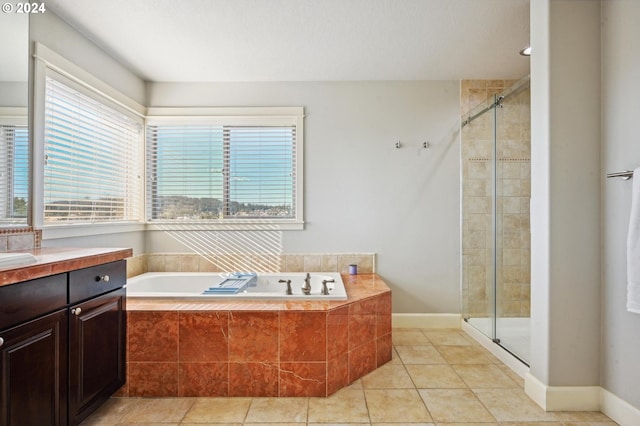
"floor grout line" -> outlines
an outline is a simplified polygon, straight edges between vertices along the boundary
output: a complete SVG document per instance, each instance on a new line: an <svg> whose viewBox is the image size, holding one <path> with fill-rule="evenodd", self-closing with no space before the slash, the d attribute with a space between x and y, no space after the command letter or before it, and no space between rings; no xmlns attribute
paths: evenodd
<svg viewBox="0 0 640 426"><path fill-rule="evenodd" d="M604 420L568 420L571 418L579 419L580 417L597 419L601 417L596 414L592 415L583 413L568 413L563 416L549 416L549 419L542 421L521 420L504 422L498 421L498 417L491 410L501 408L499 405L493 406L491 399L487 399L487 395L506 395L506 392L511 392L518 389L516 401L522 395L526 395L523 388L520 383L516 382L503 368L507 366L499 360L496 363L493 359L488 358L489 363L465 364L467 363L455 363L455 357L449 352L449 358L453 363L449 362L442 354L447 351L441 348L453 346L473 348L477 350L479 346L472 344L434 344L437 342L455 342L457 337L465 337L465 335L455 330L451 331L451 339L447 340L445 332L442 337L432 334L432 339L429 338L428 331L420 329L420 333L423 337L418 339L418 345L409 345L403 335L402 344L398 345L392 342L392 360L384 365L394 365L401 366L401 368L394 367L386 369L392 374L397 373L402 375L402 377L381 375L369 382L370 388L365 386L365 379L368 375L352 383L343 389L356 385L359 397L363 399L358 404L364 404L364 407L361 405L361 414L366 413L368 422L357 422L353 423L345 422L329 423L315 422L311 422L311 398L307 397L294 399L294 404L303 403L302 398L306 403L306 407L304 411L305 420L296 424L299 425L310 425L314 424L333 425L338 424L347 425L374 425L371 415L370 399L374 394L378 398L387 391L409 390L416 393L419 399L414 401L413 407L422 407L418 410L424 409L432 421L422 423L433 425L445 425L449 422L443 422L442 417L435 419L433 409L423 396L421 390L428 391L432 395L438 395L438 391L447 391L440 394L440 396L436 396L436 400L446 398L446 395L456 394L448 391L455 390L464 390L474 397L471 406L477 406L481 414L480 407L494 420L490 422L483 422L489 425L498 426L506 424L514 424L523 423L542 426L549 425L557 426L569 424L575 425L580 424L598 424L615 426L615 423L608 423ZM82 426L96 425L113 426L121 424L126 417L130 417L126 420L133 422L141 422L145 421L144 413L141 407L139 410L142 414L137 417L127 415L134 411L136 406L140 407L150 401L170 398L133 398L129 405L114 402L106 406L114 412L98 412L83 423ZM451 370L453 374L460 382L459 387L446 387L446 378L439 382L432 382L428 379L429 383L434 383L441 387L430 387L422 388L418 387L416 380L418 376L413 377L410 371L412 365L421 366L440 366L447 367L443 370ZM436 363L427 362L421 363L420 353L412 355L411 363L405 362L397 348L398 346L423 347L429 345L443 360ZM514 386L513 388L509 387L479 387L472 388L469 383L479 383L478 380L491 380L491 372L497 372L500 374L500 379L499 384L504 385L503 377L506 377ZM248 423L248 420L255 420L256 415L255 411L249 418L257 398L249 396L250 400L244 413L238 416L239 423L230 423L234 425L250 425L257 426L257 423ZM186 419L194 419L188 415L195 409L197 398L187 398L173 397L177 401L189 399L191 404L183 404L188 405L177 423L172 424L187 424ZM531 412L506 411L507 414L517 419L519 415L523 420L528 416L531 418L545 418L544 412L540 407L539 411ZM97 421L99 418L98 414L104 415L106 420L111 415L111 421L107 423L91 423L92 417ZM481 367L476 370L468 368L469 374L468 380L465 380L461 372L469 366L476 366ZM281 423L287 423L286 419L282 417L287 409L288 404L281 404L280 409L285 411L280 411ZM338 412L325 418L339 418L345 412ZM471 376L475 370L478 378L474 378L473 382L469 382ZM453 351L456 356L464 356L464 349L459 352ZM402 409L408 412L412 408L409 406L402 406ZM202 426L209 425L216 425L216 423L201 423ZM479 398L479 393L484 395L485 402ZM530 410L530 407L524 406L520 410ZM203 404L198 404L198 410L202 410ZM396 421L401 424L403 419L399 417ZM443 406L440 406L439 413L443 413ZM356 393L349 393L349 398L353 397ZM447 413L448 418L456 418L455 415L451 416ZM394 329L393 332L400 334L400 331ZM370 393L370 398L367 397L369 391L376 391ZM269 423L263 421L262 425L268 425ZM379 370L374 370L370 374L374 374ZM269 398L264 399L281 399L276 397ZM364 416L360 415L360 419L364 420ZM425 361L432 361L427 358L424 358ZM161 422L153 424L163 425ZM436 371L439 369L435 368L431 371ZM497 385L499 379L495 378ZM254 407L259 410L259 405ZM350 418L345 415L344 419ZM227 397L226 398L233 399L233 397ZM491 405L486 405L488 401ZM146 424L151 424L148 420ZM220 397L221 400L226 397ZM486 414L483 414L487 420ZM426 353L424 356L429 357ZM268 403L263 406L267 407ZM277 418L276 416L269 419ZM149 406L153 406L152 402ZM176 414L175 418L179 418ZM153 417L145 417L149 419ZM119 400L114 398L115 401Z"/></svg>

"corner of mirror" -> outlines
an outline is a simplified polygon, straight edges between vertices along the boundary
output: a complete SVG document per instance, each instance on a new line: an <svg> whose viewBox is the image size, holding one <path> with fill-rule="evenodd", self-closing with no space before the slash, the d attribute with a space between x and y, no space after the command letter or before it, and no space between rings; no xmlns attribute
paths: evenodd
<svg viewBox="0 0 640 426"><path fill-rule="evenodd" d="M33 229L29 224L30 168L30 143L28 122L29 92L29 14L3 13L0 17L0 55L0 234L28 232Z"/></svg>

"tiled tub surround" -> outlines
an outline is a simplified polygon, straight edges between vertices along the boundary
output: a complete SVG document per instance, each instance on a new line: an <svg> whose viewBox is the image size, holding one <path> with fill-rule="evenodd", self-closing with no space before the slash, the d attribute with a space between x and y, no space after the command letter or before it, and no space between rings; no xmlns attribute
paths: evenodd
<svg viewBox="0 0 640 426"><path fill-rule="evenodd" d="M268 272L330 272L349 273L349 264L358 264L358 273L365 274L375 273L375 254L369 253L339 253L275 254L241 253L225 254L215 253L207 254L185 253L147 253L128 258L128 277L139 275L146 272L220 272L243 271Z"/></svg>
<svg viewBox="0 0 640 426"><path fill-rule="evenodd" d="M119 396L270 396L291 397L328 396L391 360L392 352L391 330L391 290L375 273L351 276L342 275L349 297L347 301L267 302L263 301L231 302L211 301L206 303L164 299L128 300L128 383L119 392Z"/></svg>

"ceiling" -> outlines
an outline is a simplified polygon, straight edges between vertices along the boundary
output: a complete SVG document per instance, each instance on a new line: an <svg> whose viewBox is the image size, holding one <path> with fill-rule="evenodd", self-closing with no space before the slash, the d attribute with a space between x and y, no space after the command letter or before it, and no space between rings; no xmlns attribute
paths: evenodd
<svg viewBox="0 0 640 426"><path fill-rule="evenodd" d="M146 81L179 81L186 82L209 81L310 81L399 80L518 79L529 73L529 59L518 54L519 50L529 44L529 0L136 0L47 0L47 6L126 67Z"/></svg>

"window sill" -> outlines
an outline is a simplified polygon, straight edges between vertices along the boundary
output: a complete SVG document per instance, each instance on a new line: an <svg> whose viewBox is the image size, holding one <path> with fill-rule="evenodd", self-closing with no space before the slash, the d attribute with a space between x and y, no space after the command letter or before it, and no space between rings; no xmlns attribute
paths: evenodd
<svg viewBox="0 0 640 426"><path fill-rule="evenodd" d="M45 225L42 230L42 240L50 240L81 237L119 233L132 232L141 232L145 231L145 223L137 222L125 222L127 223L93 224L71 224Z"/></svg>
<svg viewBox="0 0 640 426"><path fill-rule="evenodd" d="M205 222L198 223L178 222L123 223L103 224L68 224L44 225L42 232L42 240L50 240L83 237L118 233L154 231L271 231L304 230L304 222L296 221L229 221L223 223Z"/></svg>
<svg viewBox="0 0 640 426"><path fill-rule="evenodd" d="M253 220L255 221L246 220L240 221L226 220L222 222L164 222L154 221L146 224L146 230L155 231L272 231L295 230L304 230L304 222L292 220L286 221L279 221L275 220L267 221Z"/></svg>

